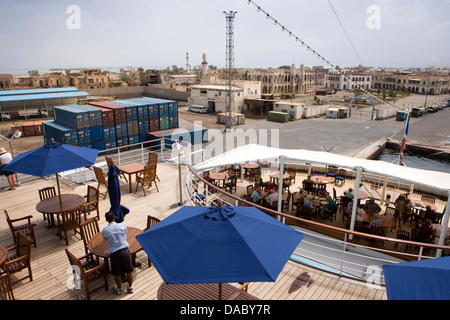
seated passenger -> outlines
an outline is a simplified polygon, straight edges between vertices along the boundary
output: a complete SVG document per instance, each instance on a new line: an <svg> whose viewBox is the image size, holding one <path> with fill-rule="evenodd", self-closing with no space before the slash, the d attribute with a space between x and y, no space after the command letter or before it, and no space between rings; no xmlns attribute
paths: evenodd
<svg viewBox="0 0 450 320"><path fill-rule="evenodd" d="M269 196L266 199L266 200L270 205L271 206L272 206L274 201L278 201L278 195L273 188L270 192Z"/></svg>
<svg viewBox="0 0 450 320"><path fill-rule="evenodd" d="M252 201L255 203L259 201L263 198L262 192L260 187L257 187L251 195Z"/></svg>
<svg viewBox="0 0 450 320"><path fill-rule="evenodd" d="M366 203L364 207L364 211L367 213L372 214L376 214L378 213L382 210L380 206L376 203L374 198L372 196Z"/></svg>
<svg viewBox="0 0 450 320"><path fill-rule="evenodd" d="M344 196L350 198L350 199L354 199L353 189L352 188L348 188L350 189L346 192L345 192Z"/></svg>
<svg viewBox="0 0 450 320"><path fill-rule="evenodd" d="M433 234L434 234L432 227L432 223L430 219L427 219L425 223L422 223L418 234L418 240L422 242L431 242Z"/></svg>
<svg viewBox="0 0 450 320"><path fill-rule="evenodd" d="M328 203L321 209L320 213L320 217L322 218L326 218L330 217L334 210L336 204L334 200L329 196L327 198Z"/></svg>

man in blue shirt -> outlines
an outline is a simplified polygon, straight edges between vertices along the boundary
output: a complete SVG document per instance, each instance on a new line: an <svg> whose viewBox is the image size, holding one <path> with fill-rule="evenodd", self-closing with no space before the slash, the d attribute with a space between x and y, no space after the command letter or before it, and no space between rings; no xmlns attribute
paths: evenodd
<svg viewBox="0 0 450 320"><path fill-rule="evenodd" d="M108 242L108 247L110 255L111 272L114 277L116 285L113 290L120 295L123 291L121 286L122 280L122 275L126 273L126 277L128 284L128 293L133 293L134 290L132 273L134 269L130 252L128 248L129 245L127 241L127 231L126 226L122 223L116 223L114 213L108 211L105 215L105 219L110 224L102 230L102 236L104 240Z"/></svg>

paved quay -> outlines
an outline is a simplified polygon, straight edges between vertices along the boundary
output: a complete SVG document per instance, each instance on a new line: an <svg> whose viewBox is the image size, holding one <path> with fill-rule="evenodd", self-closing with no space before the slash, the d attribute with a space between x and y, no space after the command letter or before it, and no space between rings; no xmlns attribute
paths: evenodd
<svg viewBox="0 0 450 320"><path fill-rule="evenodd" d="M236 129L240 129L245 132L250 129L256 130L267 129L269 136L267 140L270 144L270 129L278 129L279 141L279 147L289 149L305 149L315 151L323 151L322 146L328 150L334 147L333 153L350 156L364 157L388 139L397 140L402 140L405 123L394 118L383 120L367 120L351 118L343 119L331 119L322 117L283 123L270 122L264 119L256 119L246 118L245 124L237 126ZM435 113L427 114L419 118L411 118L408 143L434 147L441 147L448 150L448 147L438 145L445 140L450 140L450 107ZM215 115L202 115L194 114L187 112L180 112L181 125L192 125L194 121L201 121L202 125L209 129L224 130L224 125L217 124Z"/></svg>

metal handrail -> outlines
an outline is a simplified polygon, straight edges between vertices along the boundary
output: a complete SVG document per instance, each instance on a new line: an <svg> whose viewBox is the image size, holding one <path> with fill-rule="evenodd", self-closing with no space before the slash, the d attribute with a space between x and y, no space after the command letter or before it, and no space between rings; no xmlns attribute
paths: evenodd
<svg viewBox="0 0 450 320"><path fill-rule="evenodd" d="M264 212L279 218L288 218L296 221L305 223L339 233L343 235L344 249L347 244L356 245L352 242L348 242L349 235L363 237L367 239L377 240L389 242L396 244L401 244L409 246L419 247L419 255L415 255L385 250L385 252L417 257L420 260L424 258L423 253L424 248L425 249L450 250L450 246L432 244L405 240L388 237L369 234L362 232L350 230L328 225L318 222L304 219L286 214L267 208L231 194L204 179L200 174L195 171L189 160L190 154L186 153L186 165L190 173L194 175L199 181L203 182L206 187L206 192L209 193L209 189L215 190L217 192L246 205L252 206ZM370 247L370 249L380 251L379 249ZM345 255L345 250L342 254Z"/></svg>

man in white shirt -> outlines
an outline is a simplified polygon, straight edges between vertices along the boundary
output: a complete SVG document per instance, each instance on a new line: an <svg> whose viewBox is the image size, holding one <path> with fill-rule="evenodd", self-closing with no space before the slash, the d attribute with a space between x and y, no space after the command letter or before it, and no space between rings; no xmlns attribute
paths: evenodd
<svg viewBox="0 0 450 320"><path fill-rule="evenodd" d="M116 285L113 290L120 295L123 291L121 287L122 279L122 274L126 274L126 278L128 283L128 293L133 293L134 289L133 284L133 278L132 273L134 269L130 252L128 248L129 246L127 239L127 231L126 226L122 223L116 223L114 213L110 212L106 212L105 219L109 222L108 226L103 229L102 232L103 239L107 241L110 257L111 272L114 277Z"/></svg>
<svg viewBox="0 0 450 320"><path fill-rule="evenodd" d="M272 189L270 192L270 194L266 199L267 202L272 206L274 201L278 201L278 195L275 191L275 190Z"/></svg>

